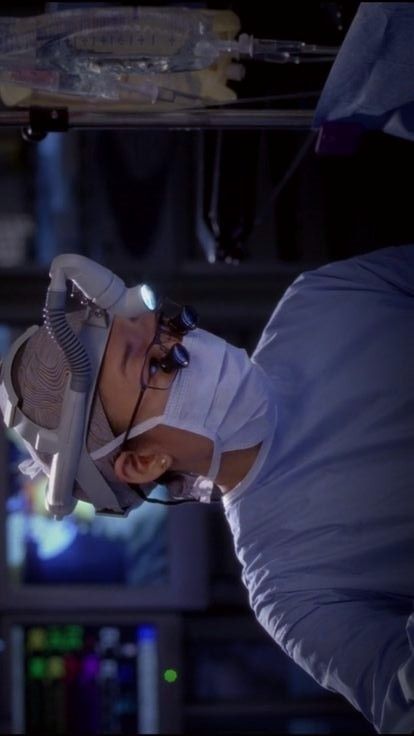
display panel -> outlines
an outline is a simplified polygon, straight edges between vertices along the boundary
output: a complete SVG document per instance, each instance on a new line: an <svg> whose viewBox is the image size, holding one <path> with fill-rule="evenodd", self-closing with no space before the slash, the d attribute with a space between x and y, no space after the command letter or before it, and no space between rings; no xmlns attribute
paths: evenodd
<svg viewBox="0 0 414 736"><path fill-rule="evenodd" d="M110 620L90 615L86 618L48 618L44 616L7 620L2 626L3 660L5 677L1 708L3 720L12 733L38 733L51 734L74 733L149 733L172 732L178 727L180 685L179 640L178 621L173 617L135 617L135 621L122 615ZM175 673L175 682L169 675Z"/></svg>
<svg viewBox="0 0 414 736"><path fill-rule="evenodd" d="M0 438L0 473L4 515L0 563L2 570L0 577L0 610L10 610L22 608L43 609L46 595L48 608L68 608L87 609L94 606L120 610L125 608L192 609L205 607L207 600L208 567L206 561L207 529L207 510L195 504L172 508L145 503L126 518L117 519L95 515L90 504L79 502L76 513L61 521L50 519L44 509L44 480L31 479L20 472L17 467L24 456L22 450L10 432L2 432ZM164 490L160 487L152 492L162 498Z"/></svg>
<svg viewBox="0 0 414 736"><path fill-rule="evenodd" d="M57 585L78 583L97 584L117 584L130 587L166 585L170 574L168 551L168 515L167 506L144 504L124 519L96 516L90 504L80 501L73 514L56 523L46 512L44 502L47 479L42 475L32 479L19 471L18 466L26 456L13 433L7 432L6 450L9 481L6 502L6 554L9 579L14 586L45 584ZM158 491L158 497L162 498L166 495L161 487Z"/></svg>

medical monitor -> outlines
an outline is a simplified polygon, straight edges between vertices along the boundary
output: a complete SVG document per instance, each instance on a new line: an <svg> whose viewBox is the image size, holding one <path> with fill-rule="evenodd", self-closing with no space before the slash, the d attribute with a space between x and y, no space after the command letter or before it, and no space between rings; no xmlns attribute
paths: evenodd
<svg viewBox="0 0 414 736"><path fill-rule="evenodd" d="M2 430L0 438L0 485L3 531L0 549L0 611L22 609L40 610L44 608L53 609L105 607L112 610L145 608L175 610L203 608L207 600L206 529L206 509L195 504L173 507L144 503L126 518L113 518L95 515L91 505L79 501L75 513L58 522L49 517L44 508L45 479L39 476L32 479L19 471L18 465L27 456L20 443L11 432ZM160 499L165 498L165 490L160 487L153 491Z"/></svg>
<svg viewBox="0 0 414 736"><path fill-rule="evenodd" d="M174 616L125 614L115 616L86 614L78 615L24 614L3 619L0 625L2 677L0 708L2 725L11 733L41 733L46 734L93 733L173 733L179 731L181 668L179 657L180 632L178 618Z"/></svg>

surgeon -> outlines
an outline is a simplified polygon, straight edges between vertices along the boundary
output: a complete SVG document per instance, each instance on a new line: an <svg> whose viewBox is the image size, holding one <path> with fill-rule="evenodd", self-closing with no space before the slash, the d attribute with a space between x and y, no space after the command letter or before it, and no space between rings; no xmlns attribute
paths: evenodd
<svg viewBox="0 0 414 736"><path fill-rule="evenodd" d="M171 502L208 501L219 495L231 530L244 581L257 619L282 649L323 687L341 694L382 733L413 733L414 721L414 245L383 249L303 273L287 290L270 319L252 356L197 326L195 310L166 302L153 308L134 310L110 277L98 287L95 277L89 279L96 291L69 313L61 307L68 278L81 285L87 270L84 264L75 272L62 262L52 273L43 326L27 332L4 358L0 386L0 402L6 425L23 437L30 455L22 470L33 475L40 471L49 476L48 507L57 518L71 511L78 497L91 501L98 513L124 514L144 501L158 482L169 488Z"/></svg>

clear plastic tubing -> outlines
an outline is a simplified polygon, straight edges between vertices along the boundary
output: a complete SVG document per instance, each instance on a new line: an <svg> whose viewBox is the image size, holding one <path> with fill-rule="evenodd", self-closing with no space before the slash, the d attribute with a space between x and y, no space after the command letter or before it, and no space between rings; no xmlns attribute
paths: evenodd
<svg viewBox="0 0 414 736"><path fill-rule="evenodd" d="M121 8L77 9L45 14L28 18L9 18L0 20L0 66L14 67L30 60L42 68L59 70L74 74L80 71L96 73L103 69L116 73L169 72L186 71L208 67L221 52L214 47L218 39L212 31L212 15L201 10L176 7L170 8ZM204 52L195 50L199 42L207 42Z"/></svg>

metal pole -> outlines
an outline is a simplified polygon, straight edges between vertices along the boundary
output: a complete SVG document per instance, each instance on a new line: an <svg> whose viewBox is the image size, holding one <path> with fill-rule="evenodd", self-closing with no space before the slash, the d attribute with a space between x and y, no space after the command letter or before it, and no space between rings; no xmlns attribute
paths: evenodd
<svg viewBox="0 0 414 736"><path fill-rule="evenodd" d="M186 130L209 129L266 129L307 130L312 128L313 110L219 110L211 110L201 109L170 112L119 112L80 110L69 110L68 127L72 129L120 129L124 128L137 129L182 129ZM0 128L13 127L22 127L30 125L30 114L29 109L4 110L0 111Z"/></svg>

